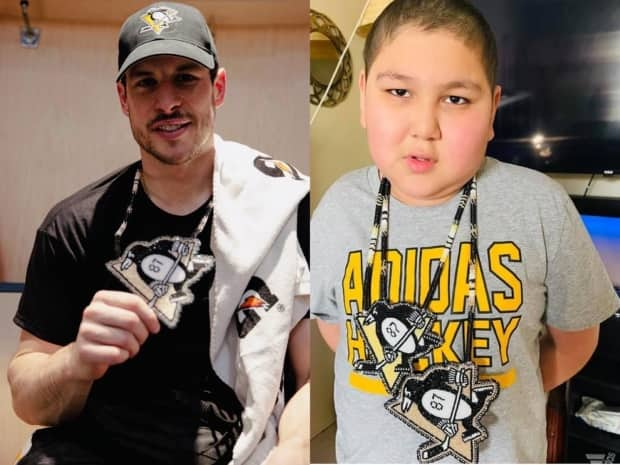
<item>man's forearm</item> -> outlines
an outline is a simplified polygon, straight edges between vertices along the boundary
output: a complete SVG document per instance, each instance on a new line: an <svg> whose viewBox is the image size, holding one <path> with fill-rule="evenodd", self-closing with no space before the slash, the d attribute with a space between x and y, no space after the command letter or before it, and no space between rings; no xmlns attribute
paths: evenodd
<svg viewBox="0 0 620 465"><path fill-rule="evenodd" d="M69 370L71 345L59 349L52 354L37 352L18 353L10 363L8 371L8 379L11 389L13 401L13 407L17 415L26 423L51 426L76 416L81 412L91 388L93 381L82 381L72 378Z"/></svg>
<svg viewBox="0 0 620 465"><path fill-rule="evenodd" d="M269 465L309 465L310 443L309 416L310 388L310 383L308 382L299 389L286 405L280 420L278 432L278 443L269 456L265 463Z"/></svg>
<svg viewBox="0 0 620 465"><path fill-rule="evenodd" d="M280 420L278 432L280 444L289 441L293 441L301 446L309 446L309 418L310 412L309 408L310 398L310 383L306 382L295 394L289 401L284 410Z"/></svg>

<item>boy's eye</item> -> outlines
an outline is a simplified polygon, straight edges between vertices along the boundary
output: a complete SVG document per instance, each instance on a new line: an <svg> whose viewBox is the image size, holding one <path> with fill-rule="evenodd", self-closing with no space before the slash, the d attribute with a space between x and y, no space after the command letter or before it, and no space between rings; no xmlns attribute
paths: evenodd
<svg viewBox="0 0 620 465"><path fill-rule="evenodd" d="M405 89L388 89L388 92L392 95L396 96L397 97L406 97L410 95L409 93L410 92Z"/></svg>
<svg viewBox="0 0 620 465"><path fill-rule="evenodd" d="M445 102L455 105L463 105L470 102L469 101L469 100L463 97L451 95L451 96L446 97Z"/></svg>

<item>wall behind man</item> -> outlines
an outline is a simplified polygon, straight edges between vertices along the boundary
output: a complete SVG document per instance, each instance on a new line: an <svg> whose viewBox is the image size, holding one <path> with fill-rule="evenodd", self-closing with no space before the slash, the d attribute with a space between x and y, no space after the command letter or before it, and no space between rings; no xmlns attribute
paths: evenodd
<svg viewBox="0 0 620 465"><path fill-rule="evenodd" d="M0 122L0 268L0 282L23 282L35 232L50 207L79 188L115 169L138 159L139 151L132 137L127 118L121 112L116 94L115 84L118 24L85 24L56 21L32 21L42 32L39 49L25 49L19 45L19 21L3 15L6 7L0 4L0 101L4 104ZM215 16L216 39L221 62L228 72L228 89L224 106L216 112L216 131L226 139L233 139L252 146L277 158L292 162L305 173L309 173L308 96L308 29L304 13L303 21L295 24L265 24L265 14L259 25L235 25L228 19L229 24L219 25ZM0 464L10 464L26 441L28 428L15 417L11 409L5 377L7 362L17 346L17 329L12 323L19 294L0 294L0 328L6 328L0 349L0 448ZM206 6L198 5L209 19ZM307 3L300 1L300 5L307 13ZM282 9L291 11L290 2ZM224 4L221 8L228 15L229 11ZM259 8L256 0L250 7Z"/></svg>
<svg viewBox="0 0 620 465"><path fill-rule="evenodd" d="M127 118L121 113L115 89L116 51L118 26L51 23L36 24L42 31L40 47L32 50L21 47L18 38L19 22L3 21L0 25L0 99L4 107L0 129L2 144L0 183L0 281L23 281L25 269L36 229L51 206L80 187L137 158L139 153L130 131ZM247 27L229 26L216 28L218 51L229 77L227 96L223 107L217 112L216 129L223 137L238 140L278 158L290 161L307 173L309 168L308 118L307 114L308 50L307 27L300 25Z"/></svg>

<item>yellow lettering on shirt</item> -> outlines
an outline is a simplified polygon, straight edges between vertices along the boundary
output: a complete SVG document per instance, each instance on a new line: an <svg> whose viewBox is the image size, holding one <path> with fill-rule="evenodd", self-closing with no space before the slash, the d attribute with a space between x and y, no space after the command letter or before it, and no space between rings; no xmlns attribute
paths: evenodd
<svg viewBox="0 0 620 465"><path fill-rule="evenodd" d="M387 282L389 287L388 292L388 300L392 302L396 302L400 300L400 289L402 266L402 256L400 252L396 250L388 250L386 254L387 274ZM373 302L380 299L381 256L380 252L375 252L373 263L371 282L371 301Z"/></svg>
<svg viewBox="0 0 620 465"><path fill-rule="evenodd" d="M509 287L507 291L496 291L492 292L492 296L493 306L500 312L517 312L523 303L522 292L522 283L515 273L504 264L504 260L511 262L521 262L521 251L514 243L510 242L493 243L488 251L490 271Z"/></svg>
<svg viewBox="0 0 620 465"><path fill-rule="evenodd" d="M479 263L476 268L476 291L477 309L472 332L472 358L479 367L503 367L510 363L510 341L521 320L521 316L514 316L508 319L499 315L518 311L523 303L523 284L511 265L522 262L521 250L513 242L496 242L488 248L489 271L505 285L505 289L494 291L489 295L484 275ZM414 362L415 369L421 371L433 364L462 361L464 357L463 351L467 340L467 327L466 308L468 293L468 275L471 247L470 243L460 243L457 254L449 257L439 279L438 288L431 300L429 308L435 314L450 314L454 319L437 320L433 322L433 332L442 336L444 344ZM399 250L388 250L386 254L389 301L393 303L403 301L421 305L431 285L431 281L444 247L408 248L403 255ZM345 266L342 282L344 310L348 317L345 323L347 342L347 360L352 364L356 361L365 359L367 353L374 353L378 362L382 360L383 352L374 330L369 334L356 323L363 311L364 276L366 261L361 251L351 251ZM391 384L396 381L397 373L393 371L402 358L399 353L395 362L382 366L381 371L388 381L377 376L354 372L355 387L366 392L376 392L380 382ZM371 303L380 298L381 253L375 252L371 277ZM503 387L509 386L517 379L515 369L509 367L504 376ZM485 372L487 377L503 376L502 373ZM454 281L452 298L450 300L450 278ZM457 261L451 273L450 259ZM494 318L492 312L498 312Z"/></svg>
<svg viewBox="0 0 620 465"><path fill-rule="evenodd" d="M508 352L511 336L518 326L521 319L521 316L511 318L506 326L503 326L503 322L502 319L496 319L492 320L492 325L498 341L500 350L500 357L502 365L506 365L509 361L509 356Z"/></svg>
<svg viewBox="0 0 620 465"><path fill-rule="evenodd" d="M407 249L406 254L404 278L404 301L409 302L419 302L416 298L415 292L416 288L416 280L417 258L417 249Z"/></svg>
<svg viewBox="0 0 620 465"><path fill-rule="evenodd" d="M346 314L350 316L353 314L353 304L355 304L357 311L361 311L363 303L363 283L362 260L362 256L361 251L354 251L349 253L342 282L344 309Z"/></svg>
<svg viewBox="0 0 620 465"><path fill-rule="evenodd" d="M420 292L419 296L420 300L419 304L422 305L426 298L432 283L432 280L444 249L443 247L433 247L431 248L422 248L420 251ZM434 295L431 300L428 308L433 312L437 314L441 314L445 313L449 305L449 279L450 259L448 258L440 276L438 285Z"/></svg>
<svg viewBox="0 0 620 465"><path fill-rule="evenodd" d="M452 312L456 314L465 312L466 307L466 301L469 293L468 276L470 264L471 247L470 243L461 243L459 247L456 273L455 274L454 293L452 301ZM491 312L485 280L481 270L479 262L477 262L476 269L476 292L477 310L481 313L487 313Z"/></svg>
<svg viewBox="0 0 620 465"><path fill-rule="evenodd" d="M362 336L356 328L354 331L352 319L345 322L346 327L347 347L347 355L348 362L352 364L358 360L363 360L366 358L365 353L365 348L364 341Z"/></svg>
<svg viewBox="0 0 620 465"><path fill-rule="evenodd" d="M479 349L489 349L489 338L479 333L482 331L488 331L490 328L490 320L484 319L475 319L473 322L472 355L474 362L479 366L484 367L488 367L492 366L491 357L480 355Z"/></svg>

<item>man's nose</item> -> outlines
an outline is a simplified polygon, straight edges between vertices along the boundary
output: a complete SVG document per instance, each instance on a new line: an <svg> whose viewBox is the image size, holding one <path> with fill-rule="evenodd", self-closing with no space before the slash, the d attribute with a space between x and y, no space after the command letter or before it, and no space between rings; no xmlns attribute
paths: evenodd
<svg viewBox="0 0 620 465"><path fill-rule="evenodd" d="M167 81L163 81L158 87L155 97L155 103L158 111L165 113L170 113L176 110L181 104L181 96L173 82Z"/></svg>
<svg viewBox="0 0 620 465"><path fill-rule="evenodd" d="M409 131L412 137L424 140L438 140L441 136L441 130L438 117L438 110L436 103L431 101L424 101L420 100L411 110L410 127Z"/></svg>

